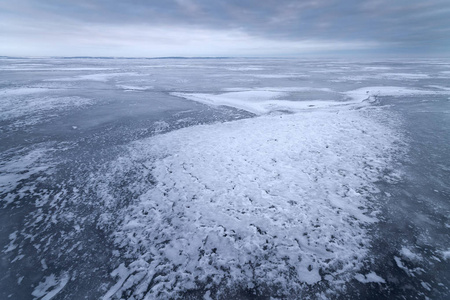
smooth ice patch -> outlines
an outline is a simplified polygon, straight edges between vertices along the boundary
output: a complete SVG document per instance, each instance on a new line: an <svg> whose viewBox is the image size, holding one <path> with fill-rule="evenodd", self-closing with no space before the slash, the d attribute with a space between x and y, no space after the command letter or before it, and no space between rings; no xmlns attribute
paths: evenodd
<svg viewBox="0 0 450 300"><path fill-rule="evenodd" d="M104 207L115 207L114 193L109 191L118 177L122 188L128 189L136 196L130 207L121 213L114 209L103 216L104 221L122 214L121 224L114 234L115 242L133 262L114 271L119 281L106 295L119 297L123 291L131 291L133 297L168 298L179 296L185 291L198 288L213 289L268 287L275 288L281 296L298 291L325 280L332 286L359 270L369 250L370 241L365 228L377 220L370 212L370 198L379 191L374 185L384 169L389 167L399 137L395 131L371 119L369 110L327 111L318 110L300 114L262 117L221 124L190 127L133 143L128 152L95 178L107 184L97 186L102 199L108 199ZM129 182L129 187L123 186L124 174L143 173ZM363 278L368 282L383 282L376 274L368 274Z"/></svg>

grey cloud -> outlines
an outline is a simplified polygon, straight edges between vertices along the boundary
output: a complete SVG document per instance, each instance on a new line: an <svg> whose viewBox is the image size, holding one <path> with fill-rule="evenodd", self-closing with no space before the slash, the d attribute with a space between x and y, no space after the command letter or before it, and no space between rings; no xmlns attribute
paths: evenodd
<svg viewBox="0 0 450 300"><path fill-rule="evenodd" d="M48 22L48 30L57 23L123 25L134 24L183 26L187 28L203 28L223 30L239 29L253 36L264 38L285 40L330 39L349 41L366 40L385 44L387 48L399 49L411 47L428 51L432 48L446 49L450 48L449 41L450 15L450 0L409 1L401 0L372 0L366 1L346 0L308 0L302 1L280 0L233 0L225 1L203 0L179 0L157 1L131 0L126 1L86 0L73 1L65 0L17 0L8 2L0 2L0 15L26 20L40 20L44 23Z"/></svg>

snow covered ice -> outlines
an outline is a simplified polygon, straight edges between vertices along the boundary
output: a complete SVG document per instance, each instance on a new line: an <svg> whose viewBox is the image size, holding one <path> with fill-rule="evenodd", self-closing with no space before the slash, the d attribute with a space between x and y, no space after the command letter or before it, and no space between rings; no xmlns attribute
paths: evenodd
<svg viewBox="0 0 450 300"><path fill-rule="evenodd" d="M155 286L151 289L152 297L174 297L190 287L208 283L209 287L241 285L245 288L276 286L281 295L290 292L300 293L306 284L313 285L328 274L329 281L348 279L348 272L359 268L368 250L369 242L364 226L377 220L371 213L370 193L376 191L377 170L386 169L395 150L396 134L368 117L370 113L358 111L319 111L311 113L262 117L221 124L191 127L134 143L129 152L112 163L111 170L134 168L140 164L151 171L152 180L158 183L153 187L144 182L138 198L126 211L125 217L115 236L116 241L131 256L138 256L127 271L124 286L138 285L135 295L141 298L152 280Z"/></svg>
<svg viewBox="0 0 450 300"><path fill-rule="evenodd" d="M70 299L77 298L130 299L248 299L256 298L354 299L411 297L445 299L449 294L449 163L450 63L443 61L420 61L413 63L394 61L373 62L248 59L158 59L6 59L0 59L0 172L2 269L0 298L27 299Z"/></svg>

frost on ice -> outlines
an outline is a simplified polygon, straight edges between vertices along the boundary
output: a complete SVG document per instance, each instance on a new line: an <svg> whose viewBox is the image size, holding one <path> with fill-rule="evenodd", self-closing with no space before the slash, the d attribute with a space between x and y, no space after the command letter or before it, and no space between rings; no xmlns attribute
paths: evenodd
<svg viewBox="0 0 450 300"><path fill-rule="evenodd" d="M103 213L104 222L109 223L119 215L119 229L114 232L115 242L128 260L113 273L118 283L107 293L108 297L161 298L181 297L187 291L201 289L215 295L236 289L247 290L270 290L273 295L296 294L317 286L329 287L354 277L363 264L370 245L367 226L377 221L372 198L378 191L374 184L389 168L400 140L398 133L384 122L377 122L377 107L356 110L320 110L306 111L300 114L266 116L226 123L186 128L133 143L128 152L106 169L107 173L98 176L98 190L107 207L114 207L114 193L110 183L115 181L114 174L130 174L140 169L141 176L131 177L128 187L134 196L128 207L119 213L113 210ZM375 274L358 275L361 282L384 282Z"/></svg>

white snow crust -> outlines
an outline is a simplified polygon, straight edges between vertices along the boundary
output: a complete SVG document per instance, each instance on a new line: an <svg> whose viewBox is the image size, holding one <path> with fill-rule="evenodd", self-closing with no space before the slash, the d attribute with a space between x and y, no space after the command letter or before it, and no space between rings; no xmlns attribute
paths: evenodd
<svg viewBox="0 0 450 300"><path fill-rule="evenodd" d="M321 101L317 100L311 101L294 101L279 99L288 96L288 92L303 91L303 89L273 88L271 89L265 89L243 90L218 94L194 93L186 93L174 92L172 95L179 97L213 106L221 106L221 105L233 107L251 112L258 115L266 114L275 111L286 111L297 112L305 109L312 108L325 107L338 105L342 105L342 102L331 101Z"/></svg>
<svg viewBox="0 0 450 300"><path fill-rule="evenodd" d="M375 101L377 96L390 96L394 97L405 96L430 95L440 95L449 94L449 91L435 90L417 89L395 86L369 86L341 93L344 101L322 100L300 101L282 100L293 92L297 92L318 91L322 92L337 93L328 88L296 87L285 87L247 88L226 88L224 93L217 94L199 93L191 93L173 92L172 95L194 101L213 106L219 106L223 105L245 110L253 113L259 115L267 114L276 111L284 111L297 112L312 108L320 108L336 106L362 104Z"/></svg>
<svg viewBox="0 0 450 300"><path fill-rule="evenodd" d="M279 295L292 295L322 282L339 285L343 280L352 278L362 265L370 245L366 227L378 220L372 211L372 198L378 191L374 184L389 165L397 150L396 144L401 139L395 130L375 120L376 109L340 110L310 110L301 114L265 116L221 124L195 126L160 135L133 143L128 152L107 168L109 173L97 175L102 183L97 187L102 199L113 199L109 185L116 174L126 174L130 170L142 169L142 182L133 182L132 188L137 197L125 211L118 230L114 234L115 242L132 262L127 265L123 264L113 273L118 283L107 293L107 297L120 298L125 291L131 292L134 299L177 298L190 289L202 288L213 291L240 288L266 287L275 289ZM360 275L367 282L384 282L377 274ZM108 224L118 214L105 212L104 219Z"/></svg>

